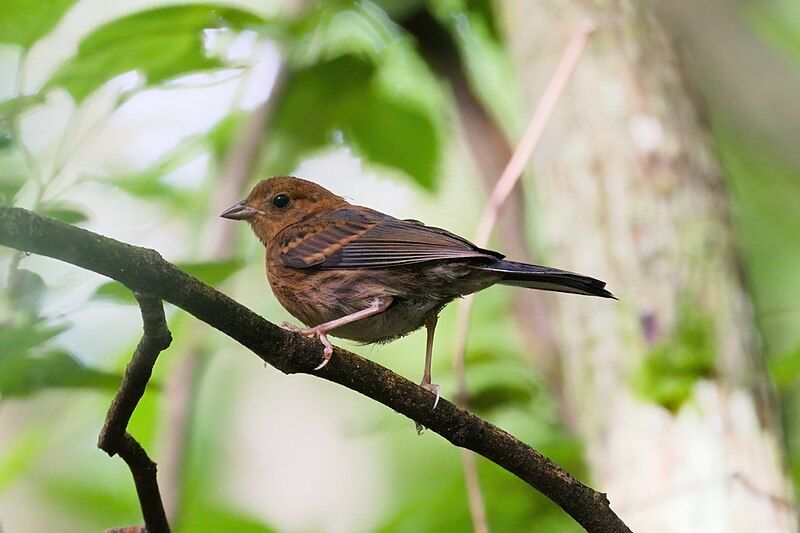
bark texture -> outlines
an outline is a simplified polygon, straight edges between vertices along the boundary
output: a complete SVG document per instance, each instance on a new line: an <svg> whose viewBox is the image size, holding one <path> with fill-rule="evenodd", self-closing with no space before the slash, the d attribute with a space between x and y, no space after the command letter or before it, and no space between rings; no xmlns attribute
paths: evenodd
<svg viewBox="0 0 800 533"><path fill-rule="evenodd" d="M537 205L528 207L536 214L544 256L550 264L605 279L621 301L615 304L571 297L558 297L552 313L563 370L563 408L587 444L591 470L613 507L634 531L792 531L798 529L791 487L785 472L779 427L755 334L750 302L739 272L724 181L709 138L669 41L653 17L648 3L619 0L533 2L518 0L497 3L529 104L535 103L567 40L587 18L600 24L546 131L533 162Z"/></svg>

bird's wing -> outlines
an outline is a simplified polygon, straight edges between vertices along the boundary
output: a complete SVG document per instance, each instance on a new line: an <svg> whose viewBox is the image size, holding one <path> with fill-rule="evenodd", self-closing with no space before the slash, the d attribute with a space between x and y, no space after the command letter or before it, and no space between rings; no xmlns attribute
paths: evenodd
<svg viewBox="0 0 800 533"><path fill-rule="evenodd" d="M413 220L400 220L366 208L345 208L313 216L284 230L277 238L278 256L284 265L293 268L304 268L317 267L325 269L344 268L381 268L410 265L433 261L451 259L496 259L504 257L499 253L479 248L468 241L443 229L430 227Z"/></svg>

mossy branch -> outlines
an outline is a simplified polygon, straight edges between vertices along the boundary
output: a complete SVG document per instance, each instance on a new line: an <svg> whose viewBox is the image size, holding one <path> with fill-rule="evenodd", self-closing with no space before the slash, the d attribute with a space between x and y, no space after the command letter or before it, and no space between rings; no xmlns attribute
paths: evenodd
<svg viewBox="0 0 800 533"><path fill-rule="evenodd" d="M305 373L337 383L383 404L441 435L453 444L476 452L518 477L552 500L590 532L626 532L630 530L611 509L606 496L581 483L564 470L529 446L481 418L446 401L441 401L436 409L431 409L429 393L410 381L374 362L337 347L330 363L319 372L313 372L322 357L322 348L318 342L281 329L225 295L185 273L164 259L156 251L130 245L18 208L0 208L0 244L19 250L55 258L117 280L136 293L146 294L174 304L239 342L263 360L286 374Z"/></svg>

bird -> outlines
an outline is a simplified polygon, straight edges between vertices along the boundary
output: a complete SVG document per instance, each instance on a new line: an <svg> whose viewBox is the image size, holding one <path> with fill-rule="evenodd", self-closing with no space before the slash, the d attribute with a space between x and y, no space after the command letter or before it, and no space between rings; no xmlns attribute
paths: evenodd
<svg viewBox="0 0 800 533"><path fill-rule="evenodd" d="M427 331L425 361L421 387L434 395L433 409L438 406L441 388L431 380L431 365L435 330L439 313L451 301L497 284L615 299L601 280L559 269L507 260L503 254L479 247L452 232L411 219L400 219L366 207L354 205L314 182L291 176L277 176L260 181L245 199L224 211L220 216L227 219L247 221L266 250L266 272L269 285L280 304L306 327L283 323L284 328L319 340L323 347L323 359L314 371L322 369L332 357L333 347L327 335L369 344L387 343L424 327Z"/></svg>

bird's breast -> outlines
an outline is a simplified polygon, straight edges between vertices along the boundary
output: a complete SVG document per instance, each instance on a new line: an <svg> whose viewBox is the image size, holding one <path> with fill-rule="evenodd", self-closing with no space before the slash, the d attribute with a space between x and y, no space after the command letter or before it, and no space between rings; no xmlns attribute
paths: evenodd
<svg viewBox="0 0 800 533"><path fill-rule="evenodd" d="M384 269L329 269L315 268L301 269L286 267L277 259L267 259L267 275L273 293L287 311L307 326L315 326L366 309L377 299L392 298L392 303L385 311L332 330L330 335L366 343L388 342L422 327L429 318L436 315L448 303L459 296L489 285L490 281L476 283L452 274L452 270L442 271L434 267L411 269L396 268Z"/></svg>

